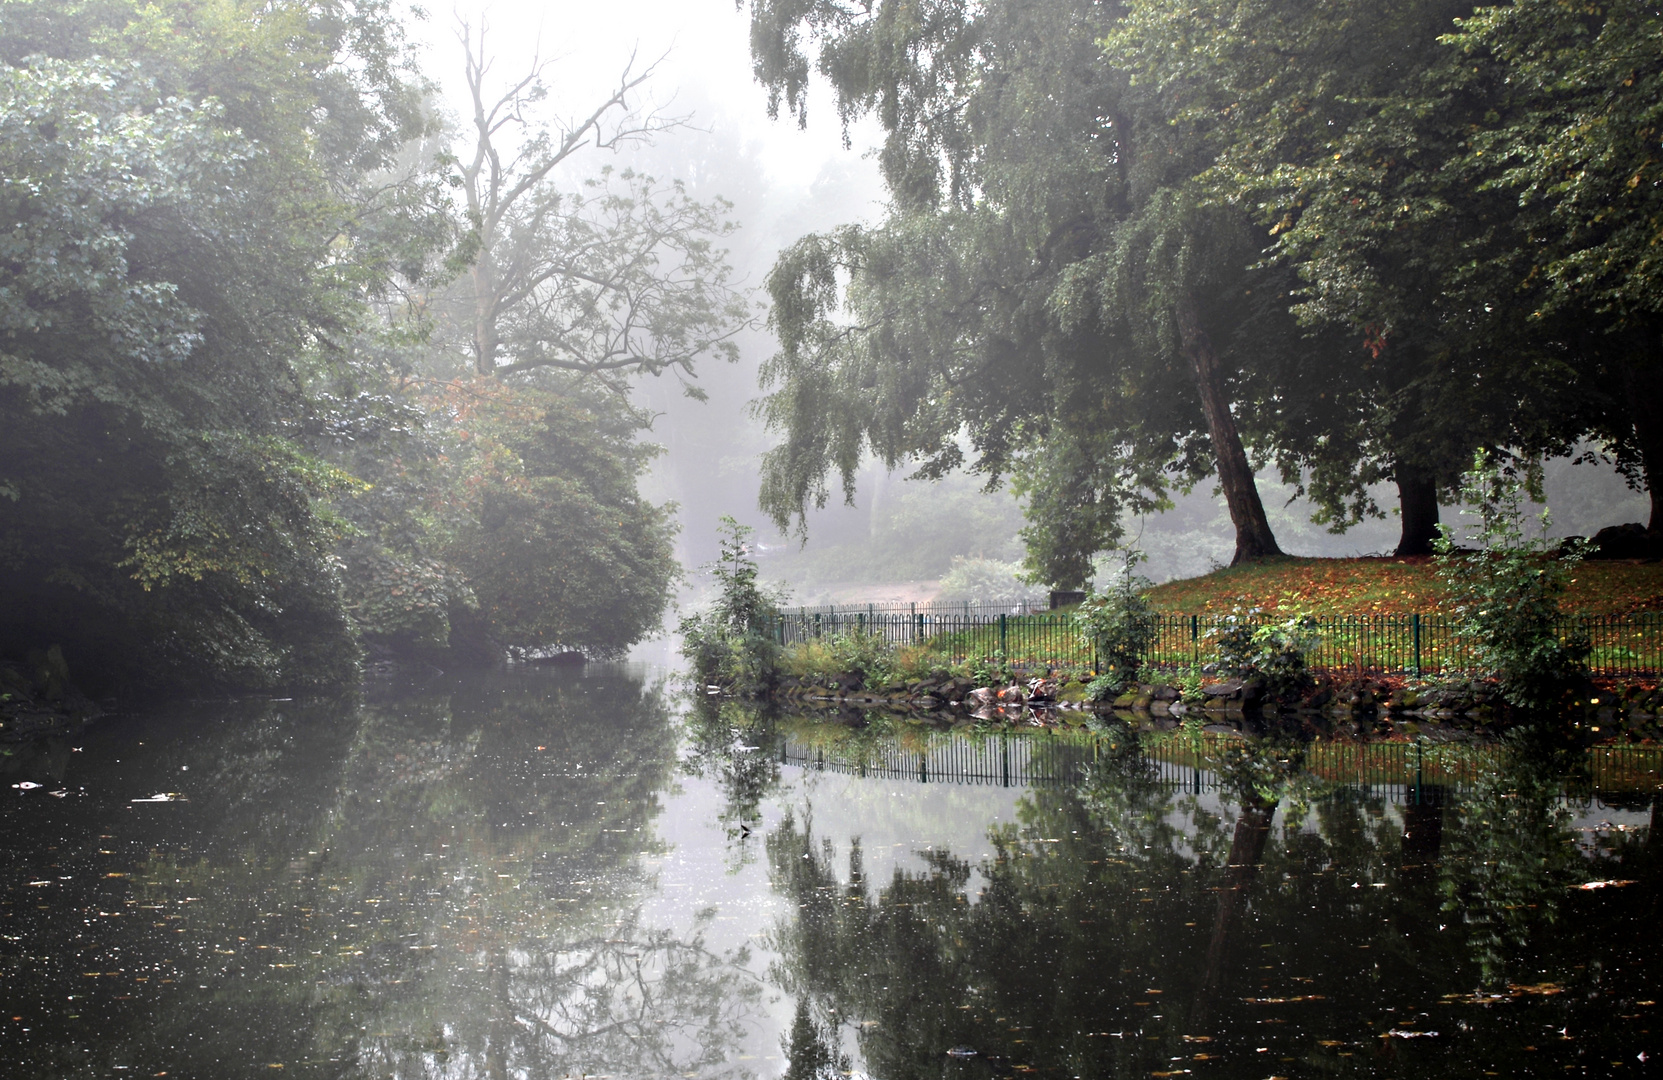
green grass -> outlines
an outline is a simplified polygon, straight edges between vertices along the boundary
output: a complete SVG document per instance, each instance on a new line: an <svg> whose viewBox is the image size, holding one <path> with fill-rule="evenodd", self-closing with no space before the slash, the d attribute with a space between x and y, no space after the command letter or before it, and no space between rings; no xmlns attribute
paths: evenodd
<svg viewBox="0 0 1663 1080"><path fill-rule="evenodd" d="M1227 568L1198 577L1169 582L1153 588L1147 596L1157 610L1179 613L1227 612L1238 606L1272 609L1285 603L1322 615L1359 615L1438 612L1447 600L1431 558L1360 558L1342 559L1286 557ZM1663 563L1599 562L1582 563L1562 606L1568 614L1616 614L1663 611Z"/></svg>

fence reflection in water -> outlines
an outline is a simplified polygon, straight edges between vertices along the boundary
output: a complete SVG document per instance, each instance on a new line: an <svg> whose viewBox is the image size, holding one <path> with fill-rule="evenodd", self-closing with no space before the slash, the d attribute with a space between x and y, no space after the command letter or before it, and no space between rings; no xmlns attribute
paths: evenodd
<svg viewBox="0 0 1663 1080"><path fill-rule="evenodd" d="M1098 734L1006 732L991 734L936 733L924 739L866 741L857 746L827 746L789 739L781 741L781 763L820 771L924 783L989 784L1010 787L1066 787L1085 781L1092 768L1119 745ZM1339 790L1375 795L1397 804L1416 802L1422 789L1464 790L1473 786L1485 772L1500 764L1498 747L1468 743L1439 743L1420 739L1370 742L1323 741L1304 746L1303 772ZM1621 745L1589 748L1586 776L1566 789L1567 798L1628 797L1657 792L1663 785L1663 747ZM1240 745L1241 737L1204 733L1161 743L1139 752L1155 781L1198 794L1221 790L1217 763L1229 740Z"/></svg>

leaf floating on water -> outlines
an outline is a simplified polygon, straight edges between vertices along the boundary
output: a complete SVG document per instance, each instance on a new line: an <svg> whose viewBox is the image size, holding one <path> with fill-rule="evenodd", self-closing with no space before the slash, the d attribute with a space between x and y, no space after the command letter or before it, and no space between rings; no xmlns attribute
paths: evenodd
<svg viewBox="0 0 1663 1080"><path fill-rule="evenodd" d="M1510 984L1505 991L1474 991L1469 994L1455 993L1442 995L1440 1000L1451 1003L1458 1002L1488 1005L1527 996L1551 996L1563 993L1563 989L1558 983L1547 982L1539 984Z"/></svg>
<svg viewBox="0 0 1663 1080"><path fill-rule="evenodd" d="M159 793L146 798L137 798L129 801L133 803L161 803L177 801L187 801L181 793L175 792Z"/></svg>
<svg viewBox="0 0 1663 1080"><path fill-rule="evenodd" d="M953 1047L946 1051L947 1056L954 1058L970 1058L978 1056L978 1051L971 1047L962 1045Z"/></svg>
<svg viewBox="0 0 1663 1080"><path fill-rule="evenodd" d="M1414 1031L1398 1029L1392 1029L1378 1036L1382 1038L1401 1038L1405 1039L1438 1037L1439 1031Z"/></svg>
<svg viewBox="0 0 1663 1080"><path fill-rule="evenodd" d="M1637 884L1635 880L1595 880L1572 887L1576 890L1591 891L1606 888L1622 887Z"/></svg>
<svg viewBox="0 0 1663 1080"><path fill-rule="evenodd" d="M1305 1001L1315 1001L1326 1000L1326 995L1314 994L1308 995L1285 997L1243 998L1242 1002L1250 1004L1278 1004L1293 1003Z"/></svg>
<svg viewBox="0 0 1663 1080"><path fill-rule="evenodd" d="M24 781L10 786L21 791L27 791L40 788L43 785L30 781Z"/></svg>

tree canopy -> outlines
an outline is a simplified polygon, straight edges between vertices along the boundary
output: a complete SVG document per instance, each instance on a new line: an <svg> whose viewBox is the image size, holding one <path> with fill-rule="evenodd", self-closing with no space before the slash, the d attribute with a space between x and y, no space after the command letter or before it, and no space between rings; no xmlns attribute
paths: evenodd
<svg viewBox="0 0 1663 1080"><path fill-rule="evenodd" d="M468 205L470 174L432 104L433 89L410 58L399 13L381 0L291 0L279 4L26 0L0 8L0 618L0 652L59 646L88 685L336 687L356 678L364 644L377 654L494 658L507 649L574 648L612 656L658 625L674 575L671 509L643 501L635 485L654 449L639 439L646 420L621 397L627 375L675 369L688 377L699 354L723 353L729 328L747 317L718 241L731 227L722 207L689 200L676 183L598 169L591 184L556 190L546 168L495 222ZM482 364L467 355L475 321L453 316L469 267L507 251L520 290L499 306L511 362ZM605 118L644 77L629 75L595 114ZM535 115L518 100L515 121Z"/></svg>
<svg viewBox="0 0 1663 1080"><path fill-rule="evenodd" d="M1616 401L1642 401L1647 365L1623 358L1657 348L1642 293L1655 226L1654 50L1659 16L1641 5L1515 5L1478 11L1458 3L1091 3L789 4L752 2L755 74L803 122L813 67L830 82L842 120L872 114L885 131L880 158L894 203L883 222L804 240L782 257L770 281L781 344L763 414L784 436L765 473L762 504L781 522L826 499L828 474L841 472L846 493L862 455L922 465L926 476L957 465L966 444L993 478L1011 471L1029 506L1029 571L1061 585L1082 579L1092 553L1116 542L1120 514L1161 504L1165 490L1216 475L1238 531L1237 559L1277 552L1251 474L1272 461L1336 530L1379 512L1368 486L1387 479L1399 485L1405 554L1428 551L1439 510L1476 446L1527 456L1565 452L1592 436L1639 480L1650 420Z"/></svg>
<svg viewBox="0 0 1663 1080"><path fill-rule="evenodd" d="M6 251L0 266L0 468L9 509L0 523L8 646L61 640L70 652L112 663L159 665L169 674L260 681L277 671L330 684L352 669L349 626L335 599L334 528L312 505L348 480L308 454L297 420L303 411L299 360L344 331L395 260L411 256L401 202L420 201L422 177L370 180L423 125L419 80L402 64L398 25L381 5L285 5L258 19L234 6L24 3L0 11L0 147Z"/></svg>

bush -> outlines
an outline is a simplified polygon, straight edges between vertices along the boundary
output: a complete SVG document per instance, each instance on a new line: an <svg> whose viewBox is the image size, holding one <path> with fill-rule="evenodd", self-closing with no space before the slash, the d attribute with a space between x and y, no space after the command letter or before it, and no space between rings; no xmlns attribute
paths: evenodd
<svg viewBox="0 0 1663 1080"><path fill-rule="evenodd" d="M1589 644L1584 635L1558 636L1559 602L1586 550L1586 541L1559 542L1547 540L1548 514L1542 511L1536 536L1526 535L1523 503L1535 486L1531 478L1481 452L1464 478L1463 502L1478 509L1479 529L1463 539L1477 545L1476 550L1460 550L1447 526L1436 543L1439 575L1453 597L1458 634L1471 643L1479 670L1497 679L1503 698L1511 705L1531 712L1559 707L1587 681Z"/></svg>
<svg viewBox="0 0 1663 1080"><path fill-rule="evenodd" d="M1214 638L1218 672L1227 676L1261 680L1268 696L1279 701L1299 698L1315 684L1306 659L1319 642L1315 618L1304 612L1278 611L1275 621L1268 621L1258 608L1245 612L1238 609L1226 618L1226 628Z"/></svg>
<svg viewBox="0 0 1663 1080"><path fill-rule="evenodd" d="M757 566L750 556L749 538L753 530L723 515L719 559L705 568L717 580L717 599L708 611L681 619L682 655L691 663L693 676L703 685L714 685L746 693L769 689L778 679L780 650L771 633L781 597L757 584Z"/></svg>
<svg viewBox="0 0 1663 1080"><path fill-rule="evenodd" d="M908 683L947 676L953 673L942 657L923 644L896 646L881 635L856 631L807 641L783 651L780 661L781 673L795 678L815 681L855 676L866 688L875 690L894 683Z"/></svg>
<svg viewBox="0 0 1663 1080"><path fill-rule="evenodd" d="M1099 675L1093 683L1099 697L1112 697L1134 681L1145 656L1157 637L1155 613L1141 593L1151 583L1132 574L1133 560L1129 558L1116 584L1104 592L1090 597L1079 605L1073 617L1084 642L1096 655Z"/></svg>

